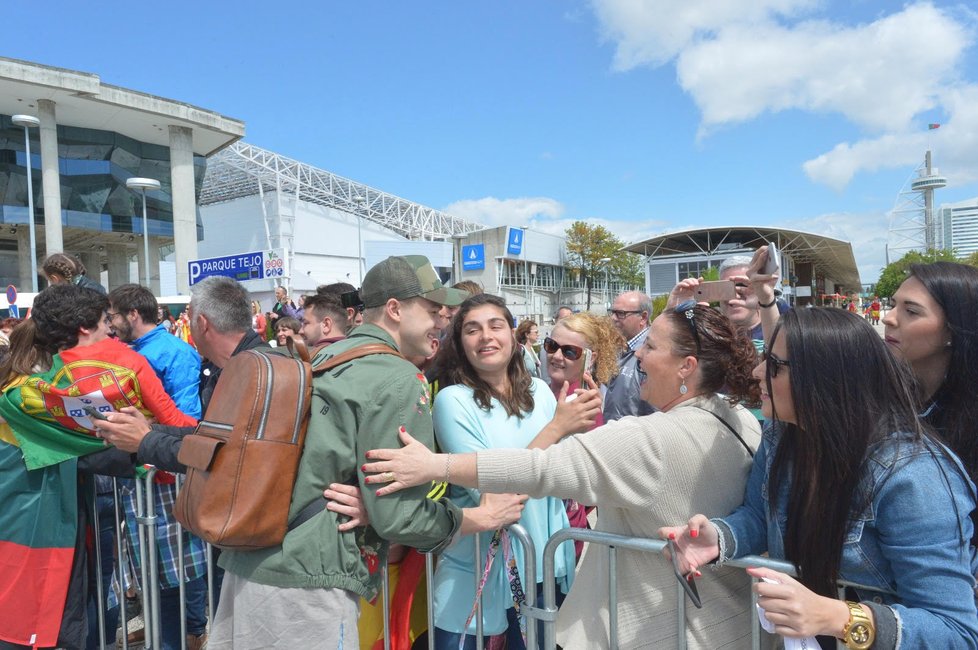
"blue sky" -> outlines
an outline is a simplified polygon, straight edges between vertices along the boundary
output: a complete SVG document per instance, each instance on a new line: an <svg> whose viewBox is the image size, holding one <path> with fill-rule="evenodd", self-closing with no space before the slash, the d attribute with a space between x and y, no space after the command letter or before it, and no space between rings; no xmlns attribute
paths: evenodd
<svg viewBox="0 0 978 650"><path fill-rule="evenodd" d="M515 224L558 233L576 219L605 224L626 242L682 227L748 224L791 227L851 240L864 282L874 282L884 261L888 212L927 147L950 184L936 196L939 203L978 197L978 14L965 3L789 0L567 0L468 2L256 2L75 3L40 1L5 6L2 55L98 74L104 82L191 103L245 121L247 141L406 198L488 224Z"/></svg>

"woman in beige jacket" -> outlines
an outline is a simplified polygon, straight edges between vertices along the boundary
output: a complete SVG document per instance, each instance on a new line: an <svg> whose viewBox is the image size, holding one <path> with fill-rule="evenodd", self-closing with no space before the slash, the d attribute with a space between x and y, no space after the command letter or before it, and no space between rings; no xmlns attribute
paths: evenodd
<svg viewBox="0 0 978 650"><path fill-rule="evenodd" d="M757 420L738 403L759 401L759 385L750 375L756 360L753 346L726 318L710 308L690 301L656 318L638 355L646 379L641 394L658 412L644 417L627 417L584 434L573 435L545 449L488 450L474 454L435 454L403 433L404 449L369 451L365 472L377 472L367 482L385 484L378 492L378 496L437 479L492 492L521 492L535 497L547 495L598 504L598 531L655 539L659 528L696 511L723 515L741 503L752 455L761 438ZM661 555L618 549L618 605L619 645L624 648L670 647L676 643L677 588L671 564ZM750 582L743 570L720 567L698 585L704 608L686 607L689 648L743 647L749 643ZM607 647L609 630L607 553L597 547L585 555L573 587L557 618L558 643L566 649Z"/></svg>

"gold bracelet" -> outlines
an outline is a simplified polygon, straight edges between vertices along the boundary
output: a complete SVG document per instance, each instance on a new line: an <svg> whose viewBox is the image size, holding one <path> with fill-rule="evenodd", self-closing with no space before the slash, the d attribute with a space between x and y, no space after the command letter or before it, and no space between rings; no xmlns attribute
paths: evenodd
<svg viewBox="0 0 978 650"><path fill-rule="evenodd" d="M445 469L445 482L450 484L450 474L452 454L446 454Z"/></svg>

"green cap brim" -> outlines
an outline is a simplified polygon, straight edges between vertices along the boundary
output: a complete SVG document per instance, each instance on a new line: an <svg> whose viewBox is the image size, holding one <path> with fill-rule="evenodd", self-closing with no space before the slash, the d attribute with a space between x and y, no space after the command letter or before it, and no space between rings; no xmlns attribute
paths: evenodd
<svg viewBox="0 0 978 650"><path fill-rule="evenodd" d="M448 287L443 287L421 295L422 297L438 304L445 306L454 307L459 305L471 295L469 292Z"/></svg>

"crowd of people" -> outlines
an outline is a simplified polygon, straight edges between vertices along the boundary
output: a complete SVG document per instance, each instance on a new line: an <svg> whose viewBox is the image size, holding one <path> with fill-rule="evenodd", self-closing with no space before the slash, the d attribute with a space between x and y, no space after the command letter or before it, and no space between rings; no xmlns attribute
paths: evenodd
<svg viewBox="0 0 978 650"><path fill-rule="evenodd" d="M687 648L749 647L753 589L768 631L810 646L978 648L976 521L978 340L978 269L948 261L913 266L882 319L884 337L862 316L839 308L791 309L776 296L778 276L765 274L766 246L752 256L726 259L719 272L736 290L717 306L695 302L699 278L680 280L657 315L648 296L631 290L616 297L607 316L560 308L548 333L535 321L516 322L505 301L472 283L444 286L426 258L390 257L369 270L360 289L339 282L293 300L281 286L268 312L235 280L215 276L196 284L185 317L191 345L181 339L147 287L124 285L106 294L71 255L41 265L52 286L38 294L30 319L10 324L8 354L0 365L0 504L0 544L18 553L19 569L0 562L0 647L98 648L95 608L106 611L104 635L114 640L127 587L110 583L114 554L102 552L102 602L96 602L89 530L97 513L102 549L113 548L112 483L122 484L125 529L136 530L130 488L135 469L149 463L159 469L155 500L164 648L375 647L381 637L371 603L380 590L380 562L399 565L389 633L398 650L421 644L426 625L418 620L419 552L438 555L431 589L435 648L474 648L480 629L487 647L525 648L527 619L519 610L524 592L557 591L557 642L563 649L608 647L613 616L621 648L668 647L678 640L676 566L697 589L703 608L685 606ZM398 352L361 357L314 377L309 427L289 514L304 516L278 546L250 551L226 550L208 567L201 542L172 521L173 475L186 472L179 453L234 355L253 348L289 354L299 339L322 361L371 343ZM543 549L554 532L593 525L598 531L669 541L663 555L618 550L616 611L609 609L609 557L565 541L554 558L556 584L543 585ZM795 572L724 566L728 560L764 554L791 563ZM518 521L535 544L537 575L523 575L523 549L506 530ZM107 406L104 421L71 409L78 394ZM218 586L208 622L205 577L209 572ZM41 539L34 532L54 515L65 524ZM184 574L173 558L181 535Z"/></svg>

